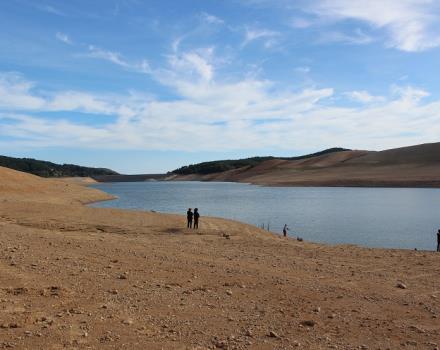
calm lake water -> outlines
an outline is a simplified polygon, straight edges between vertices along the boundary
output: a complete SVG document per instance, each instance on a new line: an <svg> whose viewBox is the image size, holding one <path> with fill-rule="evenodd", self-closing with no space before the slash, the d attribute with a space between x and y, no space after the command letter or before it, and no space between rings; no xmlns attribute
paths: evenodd
<svg viewBox="0 0 440 350"><path fill-rule="evenodd" d="M216 182L144 182L122 183L99 184L92 186L119 197L116 200L92 204L97 207L110 207L141 210L154 210L160 212L185 214L188 207L198 207L201 214L201 225L203 225L203 216L215 216L237 220L259 226L269 224L270 230L280 234L284 223L289 224L291 236L299 236L309 241L337 244L344 243L373 247L400 248L431 250L435 249L437 231L440 227L440 189L398 188L336 188L314 187L261 187L247 184Z"/></svg>

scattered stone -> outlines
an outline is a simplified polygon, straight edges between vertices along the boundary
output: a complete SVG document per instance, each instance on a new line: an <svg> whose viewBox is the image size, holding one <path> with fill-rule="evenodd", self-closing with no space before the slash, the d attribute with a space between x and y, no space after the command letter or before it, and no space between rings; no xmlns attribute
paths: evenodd
<svg viewBox="0 0 440 350"><path fill-rule="evenodd" d="M310 327L314 327L316 324L317 323L313 320L304 320L303 322L302 320L300 324L304 326Z"/></svg>
<svg viewBox="0 0 440 350"><path fill-rule="evenodd" d="M280 338L280 337L276 332L272 331L270 331L268 336L272 338Z"/></svg>
<svg viewBox="0 0 440 350"><path fill-rule="evenodd" d="M403 289L407 289L407 287L404 283L400 282L398 282L396 286L398 288Z"/></svg>
<svg viewBox="0 0 440 350"><path fill-rule="evenodd" d="M122 280L123 278L123 280L127 279L128 272L127 274L127 272L123 272L125 273L118 275L118 276L117 278Z"/></svg>
<svg viewBox="0 0 440 350"><path fill-rule="evenodd" d="M226 293L227 295L231 296L233 294L231 290L227 290Z"/></svg>
<svg viewBox="0 0 440 350"><path fill-rule="evenodd" d="M245 335L245 336L249 337L253 337L252 331L250 329L246 330Z"/></svg>
<svg viewBox="0 0 440 350"><path fill-rule="evenodd" d="M122 323L125 325L131 325L133 324L133 320L129 319L125 319L127 320L123 320Z"/></svg>

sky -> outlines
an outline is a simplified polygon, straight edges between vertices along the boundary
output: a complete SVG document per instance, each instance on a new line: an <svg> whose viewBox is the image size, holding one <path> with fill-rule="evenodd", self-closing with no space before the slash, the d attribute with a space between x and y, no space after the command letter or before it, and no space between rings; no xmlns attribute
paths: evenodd
<svg viewBox="0 0 440 350"><path fill-rule="evenodd" d="M440 141L440 0L178 0L147 1L139 0L9 0L0 2L0 154L99 167L107 167L122 173L159 173L202 161L271 155L278 156L295 156L334 147L376 150Z"/></svg>

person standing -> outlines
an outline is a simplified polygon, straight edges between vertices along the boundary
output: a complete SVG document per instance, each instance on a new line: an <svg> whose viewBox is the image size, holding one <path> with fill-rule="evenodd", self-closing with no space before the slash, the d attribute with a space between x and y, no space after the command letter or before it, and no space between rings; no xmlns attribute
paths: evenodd
<svg viewBox="0 0 440 350"><path fill-rule="evenodd" d="M289 229L286 223L283 228L283 236L286 237L287 236L287 232Z"/></svg>
<svg viewBox="0 0 440 350"><path fill-rule="evenodd" d="M193 217L193 213L191 208L189 208L187 212L187 228L192 228Z"/></svg>
<svg viewBox="0 0 440 350"><path fill-rule="evenodd" d="M440 252L440 228L437 233L437 252Z"/></svg>
<svg viewBox="0 0 440 350"><path fill-rule="evenodd" d="M196 229L198 229L198 223L200 215L198 211L198 208L195 208L194 211L194 224L193 228Z"/></svg>

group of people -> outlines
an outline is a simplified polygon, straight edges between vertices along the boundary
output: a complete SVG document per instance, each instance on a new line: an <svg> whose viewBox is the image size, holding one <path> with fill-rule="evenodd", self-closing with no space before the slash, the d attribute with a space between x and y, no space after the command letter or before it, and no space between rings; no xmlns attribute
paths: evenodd
<svg viewBox="0 0 440 350"><path fill-rule="evenodd" d="M194 208L194 213L190 207L187 212L187 228L199 229L198 228L199 219L200 215L198 211L198 208Z"/></svg>

